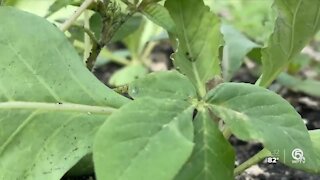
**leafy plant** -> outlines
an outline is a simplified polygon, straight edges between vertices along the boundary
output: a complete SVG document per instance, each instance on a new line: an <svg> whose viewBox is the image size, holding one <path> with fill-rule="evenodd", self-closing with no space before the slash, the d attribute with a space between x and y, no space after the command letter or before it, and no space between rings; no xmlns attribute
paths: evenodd
<svg viewBox="0 0 320 180"><path fill-rule="evenodd" d="M200 0L166 0L163 5L156 0L130 1L122 0L127 7L126 13L119 4L106 1L96 1L102 21L101 33L98 41L89 33L92 43L91 54L88 58L90 68L105 45L109 43L127 19L135 13L142 14L168 31L175 52L172 56L176 70L152 73L123 87L133 100L118 94L98 81L88 70L66 36L56 27L43 18L9 7L0 7L0 66L1 70L0 85L0 179L53 179L59 179L86 155L93 153L94 169L97 179L141 180L148 179L160 180L181 179L232 179L249 167L267 157L272 156L274 151L279 152L279 161L288 166L314 173L320 173L319 130L308 132L300 116L290 104L280 96L266 88L300 51L308 41L320 29L320 2L316 0L305 1L301 0L274 0L278 15L273 34L270 37L268 45L262 49L263 74L256 84L222 82L219 52L226 39L227 52L233 52L232 44L236 44L226 37L229 31L223 30L225 37L220 33L221 26L220 19ZM264 149L234 169L235 153L228 140L232 134L241 140L262 142ZM246 48L240 48L242 57L258 45L246 42ZM73 17L59 29L66 30L76 21ZM300 154L296 156L291 155L298 149ZM239 58L234 69L239 67ZM83 12L87 8L79 7Z"/></svg>

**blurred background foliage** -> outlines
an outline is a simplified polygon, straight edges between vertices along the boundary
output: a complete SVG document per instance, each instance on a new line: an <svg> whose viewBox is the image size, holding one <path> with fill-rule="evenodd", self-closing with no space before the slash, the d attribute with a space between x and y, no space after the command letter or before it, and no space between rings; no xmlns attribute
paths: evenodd
<svg viewBox="0 0 320 180"><path fill-rule="evenodd" d="M252 81L255 81L260 73L260 49L267 45L268 38L272 32L276 16L276 11L272 6L273 0L203 0L213 12L220 16L223 23L221 31L224 36L225 42L221 55L224 81L235 80L243 75L238 73L244 68L254 77ZM140 78L149 72L165 70L172 68L172 64L169 57L172 52L166 32L160 27L151 22L139 14L136 14L125 23L124 23L108 46L102 50L95 63L94 67L96 75L107 84L114 87L121 86L131 82L135 79ZM280 75L277 82L271 88L278 91L283 87L289 88L294 91L305 93L315 97L320 97L320 91L317 90L320 84L320 32L314 38L309 45L307 45L300 55L293 60L286 72ZM6 5L10 5L46 18L51 22L58 26L73 14L83 0L5 0ZM67 36L77 49L85 62L91 47L90 39L85 35L84 26L90 29L98 40L101 28L101 20L98 14L91 10L87 10L66 33ZM114 0L120 8L122 12L126 12L126 6L119 0Z"/></svg>

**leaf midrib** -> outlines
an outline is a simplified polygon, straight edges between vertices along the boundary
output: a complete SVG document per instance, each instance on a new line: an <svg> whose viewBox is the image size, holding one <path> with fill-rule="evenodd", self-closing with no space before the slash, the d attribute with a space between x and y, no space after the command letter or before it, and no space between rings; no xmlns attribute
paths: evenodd
<svg viewBox="0 0 320 180"><path fill-rule="evenodd" d="M56 103L40 102L36 102L16 101L9 101L7 102L0 102L0 110L7 109L24 109L37 110L50 111L54 111L81 112L88 113L101 114L105 114L109 115L117 109L111 107L95 106L83 104L67 103Z"/></svg>
<svg viewBox="0 0 320 180"><path fill-rule="evenodd" d="M292 29L290 41L290 47L288 59L291 59L293 55L294 44L295 36L295 31L296 21L297 15L301 6L302 2L302 0L300 0L295 10L292 21Z"/></svg>
<svg viewBox="0 0 320 180"><path fill-rule="evenodd" d="M171 120L161 126L162 127L148 138L146 143L144 143L144 144L131 159L129 164L120 172L118 178L117 176L117 180L123 179L122 178L132 166L132 165L141 154L144 150L145 151L147 146L151 144L149 143L153 141L151 140L156 137L161 132L166 128L170 128L169 125L175 122L180 120L175 118L177 118L181 115L183 114L192 108L194 107L192 105L188 105L183 111L179 112L173 117L172 116ZM178 134L180 135L186 139L188 142L188 139L184 136L182 134Z"/></svg>
<svg viewBox="0 0 320 180"><path fill-rule="evenodd" d="M182 24L183 37L185 41L188 52L189 53L191 57L195 58L191 49L191 45L189 43L188 37L187 35L185 22L185 18L183 14L182 5L178 7L180 7L180 17ZM195 79L196 81L198 86L198 90L201 96L204 96L203 87L203 85L197 68L194 62L191 62L193 72L194 72Z"/></svg>

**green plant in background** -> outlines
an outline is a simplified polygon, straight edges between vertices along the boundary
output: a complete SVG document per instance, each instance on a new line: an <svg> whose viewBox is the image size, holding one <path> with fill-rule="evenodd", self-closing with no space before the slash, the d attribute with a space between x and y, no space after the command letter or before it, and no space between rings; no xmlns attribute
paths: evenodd
<svg viewBox="0 0 320 180"><path fill-rule="evenodd" d="M246 0L229 1L221 0L204 0L205 3L215 12L219 14L222 18L222 20L232 24L240 30L244 32L251 38L258 42L263 43L267 40L273 28L273 22L275 18L275 14L272 10L271 6L273 1L271 0L250 1Z"/></svg>
<svg viewBox="0 0 320 180"><path fill-rule="evenodd" d="M166 0L163 5L156 0L132 1L123 0L124 4L106 1L94 1L103 11L87 5L100 14L103 20L99 41L96 34L86 30L92 44L91 53L95 53L95 58L91 61L92 65L106 44L110 43L116 34L135 13L142 14L155 23L167 30L175 51L173 55L175 70L153 73L134 81L127 86L131 100L113 91L98 81L88 70L67 37L57 28L43 18L9 7L0 7L0 69L0 179L59 179L84 157L89 154L93 153L94 172L98 179L148 180L195 179L232 179L247 168L278 151L280 161L288 166L314 173L320 173L320 161L319 130L308 131L300 116L290 104L280 96L266 88L296 56L320 28L320 1L316 0L303 1L299 0L274 0L274 6L278 13L274 30L264 48L245 39L245 37L228 25L222 26L218 17L200 0ZM262 75L255 85L245 83L221 82L222 77L227 81L240 65L243 58L252 49L262 52ZM235 153L228 140L232 134L242 140L262 142L263 150L234 169ZM134 33L124 38L132 56L132 61L144 62L140 58L146 39L138 42ZM67 30L76 21L73 19L62 26L61 30ZM303 154L292 160L292 153L297 149L302 150ZM224 44L223 56L223 67L221 70L219 51ZM234 51L240 41L246 45ZM109 13L116 9L119 14ZM106 24L113 30L106 29ZM102 47L95 48L95 44Z"/></svg>
<svg viewBox="0 0 320 180"><path fill-rule="evenodd" d="M130 60L126 66L122 69L113 74L110 79L110 84L116 86L121 86L126 85L130 83L136 79L143 77L148 73L148 69L152 63L151 57L151 53L154 48L157 44L157 38L162 38L160 34L162 29L160 28L150 21L146 19L143 19L139 28L135 32L124 38L122 40L128 50L128 56L130 56ZM121 28L127 29L125 26Z"/></svg>

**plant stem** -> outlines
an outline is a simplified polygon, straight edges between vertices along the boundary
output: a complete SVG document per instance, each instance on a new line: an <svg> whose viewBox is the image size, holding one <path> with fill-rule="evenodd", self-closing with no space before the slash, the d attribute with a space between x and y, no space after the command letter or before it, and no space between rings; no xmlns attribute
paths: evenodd
<svg viewBox="0 0 320 180"><path fill-rule="evenodd" d="M229 139L232 134L231 129L229 127L225 126L224 127L224 128L222 132L223 132L223 136L227 139Z"/></svg>
<svg viewBox="0 0 320 180"><path fill-rule="evenodd" d="M126 59L113 54L113 53L108 50L108 49L105 48L101 50L101 56L107 59L110 59L110 61L114 62L121 65L125 66L130 64L130 62ZM84 50L84 43L79 41L75 41L74 44L75 47L79 48Z"/></svg>
<svg viewBox="0 0 320 180"><path fill-rule="evenodd" d="M90 40L94 43L98 43L98 41L95 36L91 31L91 30L85 27L82 27L84 31L89 38L89 40Z"/></svg>
<svg viewBox="0 0 320 180"><path fill-rule="evenodd" d="M150 56L152 51L158 43L159 42L154 41L150 41L146 46L142 52L141 54L140 52L140 57L138 61L143 63L145 66L149 67L151 65L151 61Z"/></svg>
<svg viewBox="0 0 320 180"><path fill-rule="evenodd" d="M159 42L154 41L150 41L146 46L141 55L142 59L147 59L149 55L150 55L152 51L158 43Z"/></svg>
<svg viewBox="0 0 320 180"><path fill-rule="evenodd" d="M234 173L235 176L240 174L248 168L258 163L265 158L269 156L271 156L270 150L269 152L268 150L264 148L265 149L263 149L252 157L243 163L239 165L239 166L235 168Z"/></svg>
<svg viewBox="0 0 320 180"><path fill-rule="evenodd" d="M83 12L95 1L93 0L85 0L72 16L66 21L61 25L60 30L64 32L71 27L71 26L77 19L82 13Z"/></svg>
<svg viewBox="0 0 320 180"><path fill-rule="evenodd" d="M59 111L76 112L80 112L98 114L106 114L108 115L113 113L116 109L111 107L95 106L81 104L65 103L55 103L35 102L23 102L15 101L13 102L4 102L0 103L0 109L10 109L8 110L17 109L29 109L33 110L38 109L36 110L51 111Z"/></svg>
<svg viewBox="0 0 320 180"><path fill-rule="evenodd" d="M91 43L90 39L93 37L90 37L88 33L84 33L84 41L85 49L84 47L83 61L85 65L86 63L86 61L90 54L91 48ZM85 11L84 14L84 28L86 29L90 29L89 18L89 16L88 11ZM89 32L91 33L90 30Z"/></svg>
<svg viewBox="0 0 320 180"><path fill-rule="evenodd" d="M102 24L101 35L99 40L98 43L94 43L92 46L91 52L89 57L87 58L86 65L89 70L91 71L95 70L93 68L96 60L102 50L111 40L115 32L137 11L131 10L124 18L123 16L121 20L119 19L114 19L117 15L117 9L114 9L114 7L111 7L111 11L108 13L107 8L110 8L105 4L99 1L96 2L98 2L97 7L97 11L100 15L102 19ZM110 13L111 12L114 14L110 15Z"/></svg>

